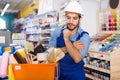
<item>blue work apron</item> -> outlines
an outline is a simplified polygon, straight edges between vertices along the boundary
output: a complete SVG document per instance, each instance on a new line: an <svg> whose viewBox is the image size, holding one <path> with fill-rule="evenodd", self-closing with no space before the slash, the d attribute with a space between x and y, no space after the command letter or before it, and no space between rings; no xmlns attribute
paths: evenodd
<svg viewBox="0 0 120 80"><path fill-rule="evenodd" d="M57 80L86 80L84 69L84 63L82 59L79 63L75 63L69 54L70 53L66 53L64 57L59 61L59 66L60 72L59 79ZM58 48L65 47L65 43L63 37L63 32L64 28L63 30L62 28L60 36L57 38L57 43L56 47ZM84 35L82 34L88 33L83 31L76 39L75 41L76 41L79 40L80 40L80 38ZM70 41L73 43L74 41Z"/></svg>

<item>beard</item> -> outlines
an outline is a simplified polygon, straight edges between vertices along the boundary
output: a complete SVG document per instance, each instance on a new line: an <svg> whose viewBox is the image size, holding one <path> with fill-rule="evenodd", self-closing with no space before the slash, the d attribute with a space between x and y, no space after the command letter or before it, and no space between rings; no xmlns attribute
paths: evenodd
<svg viewBox="0 0 120 80"><path fill-rule="evenodd" d="M76 30L74 29L78 28L78 25L76 25L76 26L70 23L67 24L67 29L69 29L71 31ZM70 28L72 25L73 28L72 29Z"/></svg>

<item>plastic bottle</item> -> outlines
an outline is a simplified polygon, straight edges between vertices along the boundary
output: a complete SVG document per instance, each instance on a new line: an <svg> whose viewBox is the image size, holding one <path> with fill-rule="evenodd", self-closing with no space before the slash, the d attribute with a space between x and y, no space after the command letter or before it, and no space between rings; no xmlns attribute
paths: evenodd
<svg viewBox="0 0 120 80"><path fill-rule="evenodd" d="M11 55L7 52L4 52L2 56L2 60L0 68L0 77L2 78L6 77L7 73L8 63L9 59L9 55Z"/></svg>

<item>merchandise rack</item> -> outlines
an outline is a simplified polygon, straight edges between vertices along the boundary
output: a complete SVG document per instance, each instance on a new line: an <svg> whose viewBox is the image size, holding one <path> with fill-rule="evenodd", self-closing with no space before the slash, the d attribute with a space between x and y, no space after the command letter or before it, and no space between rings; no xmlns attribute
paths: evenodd
<svg viewBox="0 0 120 80"><path fill-rule="evenodd" d="M115 34L120 34L120 6L117 7L119 8L114 9L110 9L112 8L108 7L105 9L99 9L97 12L97 28L98 26L97 31L99 33L104 34L108 33L106 34L112 34L110 33ZM105 30L103 29L102 31L102 28L105 28Z"/></svg>
<svg viewBox="0 0 120 80"><path fill-rule="evenodd" d="M110 69L105 69L94 66L89 64L85 64L84 67L87 68L98 71L98 72L102 72L106 74L109 74L110 75L109 79L110 77L110 80L120 80L120 60L119 62L120 56L120 47L118 48L117 49L112 51L113 52L101 52L94 50L90 50L88 51L89 55L87 55L91 58L95 58L101 60L109 61L110 63ZM116 16L114 16L114 20L115 18L116 20L117 25L113 27L118 27L120 28L120 7L119 5L117 9L112 9L108 8L104 9L101 9L97 11L97 21L98 19L97 24L97 30L98 28L97 32L99 32L96 34L120 34L120 29L109 30L102 30L102 28L101 23L103 22L100 22L101 19L99 18L101 18L99 14L100 13L105 13L105 15L107 11L116 11L114 10L118 11L116 14ZM101 79L92 75L88 73L86 73L86 77L87 77L93 80L101 80ZM110 22L105 22L109 20L106 18L104 18L103 23L108 24ZM107 29L109 27L107 24ZM107 79L102 79L105 80ZM105 17L104 15L103 17Z"/></svg>
<svg viewBox="0 0 120 80"><path fill-rule="evenodd" d="M120 60L119 62L120 56L120 48L118 48L118 49L109 53L103 53L105 52L101 53L103 52L88 51L90 57L96 58L104 60L106 60L110 61L110 70L105 69L96 67L88 64L84 64L86 65L84 66L98 71L110 74L110 80L119 80L120 78ZM99 79L91 75L87 74L86 75L86 76L94 80L99 80Z"/></svg>

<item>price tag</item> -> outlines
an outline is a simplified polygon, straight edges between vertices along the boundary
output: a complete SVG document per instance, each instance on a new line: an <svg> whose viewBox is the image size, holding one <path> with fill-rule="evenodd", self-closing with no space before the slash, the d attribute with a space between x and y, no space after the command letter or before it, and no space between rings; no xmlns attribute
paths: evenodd
<svg viewBox="0 0 120 80"><path fill-rule="evenodd" d="M15 70L21 70L21 66L15 66Z"/></svg>

